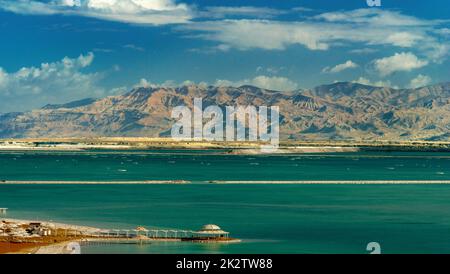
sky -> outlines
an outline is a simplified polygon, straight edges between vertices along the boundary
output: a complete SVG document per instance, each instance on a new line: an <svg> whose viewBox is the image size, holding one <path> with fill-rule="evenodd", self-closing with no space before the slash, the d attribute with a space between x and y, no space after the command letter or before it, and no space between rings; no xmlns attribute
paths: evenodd
<svg viewBox="0 0 450 274"><path fill-rule="evenodd" d="M348 81L371 85L399 88L413 88L450 81L450 2L446 0L381 0L381 6L369 6L367 0L284 0L77 0L0 0L0 113L23 111L41 107L49 103L56 104L86 98L97 98L124 93L137 86L176 86L192 84L227 86L253 85L268 89L292 91L340 81Z"/></svg>

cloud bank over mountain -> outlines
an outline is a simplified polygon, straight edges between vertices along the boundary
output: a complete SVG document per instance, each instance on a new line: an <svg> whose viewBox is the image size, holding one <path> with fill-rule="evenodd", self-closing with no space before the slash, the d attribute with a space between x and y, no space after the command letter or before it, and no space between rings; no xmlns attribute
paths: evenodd
<svg viewBox="0 0 450 274"><path fill-rule="evenodd" d="M94 53L89 53L75 58L64 57L62 60L48 63L43 63L37 67L24 67L14 72L8 72L4 69L0 67L0 112L22 111L42 106L50 102L61 102L87 97L99 97L104 95L104 89L98 86L98 82L101 77L101 73L89 73L84 70L91 65L94 59Z"/></svg>

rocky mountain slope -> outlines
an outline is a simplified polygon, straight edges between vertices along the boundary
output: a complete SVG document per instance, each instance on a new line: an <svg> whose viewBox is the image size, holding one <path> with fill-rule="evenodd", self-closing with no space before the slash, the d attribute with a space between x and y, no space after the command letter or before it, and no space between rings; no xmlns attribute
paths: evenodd
<svg viewBox="0 0 450 274"><path fill-rule="evenodd" d="M88 99L61 105L48 105L40 109L22 113L11 113L0 115L0 138L127 136L142 136L149 137L168 136L174 120L170 118L172 108L181 105L192 107L194 97L202 97L204 106L213 104L223 107L229 105L276 105L280 107L281 131L281 140L322 140L326 139L341 140L437 140L450 141L450 82L416 89L397 89L369 86L353 83L341 82L288 93L261 89L253 86L227 87L185 86L177 88L137 88L123 95L109 97L101 99Z"/></svg>

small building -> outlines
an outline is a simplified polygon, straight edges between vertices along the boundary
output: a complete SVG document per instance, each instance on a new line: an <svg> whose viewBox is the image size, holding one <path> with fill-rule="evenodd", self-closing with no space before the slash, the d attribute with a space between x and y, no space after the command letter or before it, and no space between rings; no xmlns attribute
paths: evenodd
<svg viewBox="0 0 450 274"><path fill-rule="evenodd" d="M0 208L0 214L6 214L7 213L7 209L9 208Z"/></svg>
<svg viewBox="0 0 450 274"><path fill-rule="evenodd" d="M197 239L206 240L213 240L228 239L229 237L229 232L227 232L223 230L218 226L214 224L207 224L202 227L201 230L193 232L193 238Z"/></svg>

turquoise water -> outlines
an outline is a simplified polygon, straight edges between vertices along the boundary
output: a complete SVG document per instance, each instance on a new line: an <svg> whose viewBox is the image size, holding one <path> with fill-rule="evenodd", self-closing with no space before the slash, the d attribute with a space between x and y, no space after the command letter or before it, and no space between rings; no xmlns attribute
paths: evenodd
<svg viewBox="0 0 450 274"><path fill-rule="evenodd" d="M136 151L134 152L76 152L20 152L0 153L0 180L46 180L56 181L61 180L84 181L175 180L191 180L196 181L219 180L373 180L450 180L450 153L379 153L317 154L298 156L257 156L217 155L194 153L161 153Z"/></svg>
<svg viewBox="0 0 450 274"><path fill-rule="evenodd" d="M12 218L41 219L107 228L133 228L139 225L153 228L196 229L207 223L216 223L243 242L234 244L160 243L148 245L117 245L84 247L84 253L367 253L366 246L369 242L380 242L383 253L450 253L450 185L237 185L189 184L185 185L0 185L0 207L10 207L8 216ZM132 155L95 153L89 154L57 153L0 153L0 175L3 180L87 180L174 179L205 180L238 179L244 180L365 179L399 179L450 180L450 153L416 153L386 154L382 153L309 156L287 156L265 157L198 155L151 155L141 152ZM115 172L119 169L128 171Z"/></svg>

